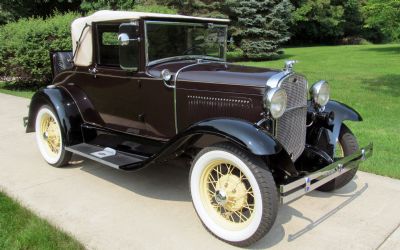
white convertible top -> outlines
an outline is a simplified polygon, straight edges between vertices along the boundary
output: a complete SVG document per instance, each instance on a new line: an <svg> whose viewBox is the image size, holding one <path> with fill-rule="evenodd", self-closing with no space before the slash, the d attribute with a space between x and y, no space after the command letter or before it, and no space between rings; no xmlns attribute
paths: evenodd
<svg viewBox="0 0 400 250"><path fill-rule="evenodd" d="M92 39L92 28L90 25L94 22L121 21L126 20L138 20L144 18L155 18L170 19L191 20L200 21L217 22L221 22L228 23L230 19L222 19L210 18L196 17L181 15L161 14L155 13L151 13L127 11L117 11L103 10L94 13L90 16L84 17L79 18L73 21L71 27L71 31L73 47L73 52L75 55L74 64L80 66L88 66L92 64L92 56L93 52ZM80 46L76 52L78 39L80 38ZM89 26L85 28L88 24Z"/></svg>

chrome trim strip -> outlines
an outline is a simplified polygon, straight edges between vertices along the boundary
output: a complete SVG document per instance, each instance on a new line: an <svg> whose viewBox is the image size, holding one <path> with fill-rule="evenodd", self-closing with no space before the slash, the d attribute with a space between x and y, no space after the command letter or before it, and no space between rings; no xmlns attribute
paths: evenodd
<svg viewBox="0 0 400 250"><path fill-rule="evenodd" d="M317 171L299 179L288 184L284 185L280 185L280 200L281 204L285 204L290 202L306 194L328 182L332 180L357 167L360 161L364 161L372 155L373 151L373 144L371 143L364 148L359 149L358 151L335 162ZM299 189L287 195L284 194L297 189ZM312 183L313 180L316 180L316 182Z"/></svg>
<svg viewBox="0 0 400 250"><path fill-rule="evenodd" d="M174 92L174 111L175 125L175 129L177 135L179 133L178 128L177 113L177 109L176 92L176 87L178 76L183 70L196 65L199 63L195 62L197 63L190 64L185 66L181 68L175 73L174 80L173 90Z"/></svg>
<svg viewBox="0 0 400 250"><path fill-rule="evenodd" d="M274 75L270 78L268 80L266 83L266 86L269 88L274 88L279 87L280 83L286 78L293 74L292 72L282 71L280 71L280 72Z"/></svg>

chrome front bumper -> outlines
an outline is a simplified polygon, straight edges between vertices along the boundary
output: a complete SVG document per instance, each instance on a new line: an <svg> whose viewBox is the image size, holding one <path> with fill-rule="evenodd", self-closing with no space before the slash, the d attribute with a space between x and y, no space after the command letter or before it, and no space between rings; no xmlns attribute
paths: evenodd
<svg viewBox="0 0 400 250"><path fill-rule="evenodd" d="M300 197L330 181L344 174L350 170L357 167L360 162L364 161L372 155L373 149L373 145L372 143L367 146L358 150L358 151L351 155L345 157L315 172L301 178L288 184L280 186L280 200L281 204L286 204Z"/></svg>

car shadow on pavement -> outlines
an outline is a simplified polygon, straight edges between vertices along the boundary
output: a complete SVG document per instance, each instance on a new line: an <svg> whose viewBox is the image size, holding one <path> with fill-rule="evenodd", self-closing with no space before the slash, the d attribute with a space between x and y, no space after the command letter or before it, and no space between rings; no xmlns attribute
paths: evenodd
<svg viewBox="0 0 400 250"><path fill-rule="evenodd" d="M182 201L191 202L188 179L190 168L187 164L186 166L184 160L174 160L162 165L151 165L145 168L134 171L125 171L113 169L96 163L89 160L79 161L78 156L76 159L78 163L70 167L75 168L79 168L84 171L107 181L143 196L161 200Z"/></svg>
<svg viewBox="0 0 400 250"><path fill-rule="evenodd" d="M78 158L75 165L70 168L79 168L83 171L131 191L137 194L155 199L176 201L191 202L188 179L190 168L187 162L183 160L175 160L163 165L152 165L146 168L133 172L126 172L117 170L104 166L102 166L89 160L81 161ZM332 193L312 192L307 196L316 197L319 199L330 198L333 196L345 197L346 199L316 220L310 219L301 212L290 205L284 205L280 207L276 221L270 232L262 239L248 249L270 248L285 239L285 230L282 225L286 224L294 217L300 218L308 222L306 226L298 231L287 236L287 242L294 241L313 229L349 204L365 192L369 188L366 182L363 187L358 187L354 180L344 187Z"/></svg>
<svg viewBox="0 0 400 250"><path fill-rule="evenodd" d="M344 201L337 205L328 212L321 216L317 220L313 220L304 215L302 212L294 208L289 205L283 205L280 209L277 219L273 227L269 233L262 239L248 249L270 248L275 245L281 241L285 239L285 231L282 225L288 223L293 217L297 217L302 219L308 222L306 226L287 236L287 242L291 242L294 241L308 232L315 228L323 222L352 202L361 195L368 189L368 185L366 182L363 187L359 188L354 180L344 187L332 193L326 193L315 191L307 195L309 196L321 198L330 198L333 196L348 197Z"/></svg>

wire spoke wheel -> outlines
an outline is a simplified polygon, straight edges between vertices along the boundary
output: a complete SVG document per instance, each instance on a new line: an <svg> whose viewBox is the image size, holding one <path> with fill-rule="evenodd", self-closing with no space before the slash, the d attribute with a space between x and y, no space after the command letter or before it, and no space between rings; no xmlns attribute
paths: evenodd
<svg viewBox="0 0 400 250"><path fill-rule="evenodd" d="M203 202L208 205L219 215L221 219L226 220L226 222L232 223L232 227L239 226L252 218L252 215L254 211L254 193L249 181L243 172L231 163L224 160L221 160L210 163L203 173L202 179L203 184L200 191L204 194L204 198Z"/></svg>
<svg viewBox="0 0 400 250"><path fill-rule="evenodd" d="M270 172L263 161L257 159L247 152L227 143L222 143L211 147L205 148L199 152L192 164L189 180L193 204L196 211L203 224L212 234L229 243L238 246L248 246L264 236L270 230L276 217L277 209L277 192L274 180Z"/></svg>
<svg viewBox="0 0 400 250"><path fill-rule="evenodd" d="M61 129L60 123L52 107L47 105L43 105L38 111L36 117L35 123L36 141L39 148L40 152L45 160L50 164L56 167L67 165L72 155L70 152L66 152L65 149L63 139L63 132Z"/></svg>
<svg viewBox="0 0 400 250"><path fill-rule="evenodd" d="M50 115L48 114L44 114L41 116L40 125L40 129L39 133L41 136L42 142L46 145L45 149L46 148L49 154L52 154L56 155L60 152L61 142L61 131L56 120Z"/></svg>

